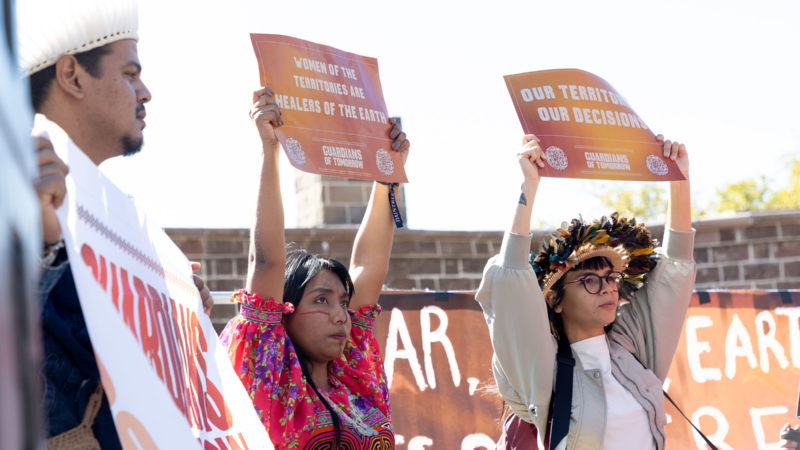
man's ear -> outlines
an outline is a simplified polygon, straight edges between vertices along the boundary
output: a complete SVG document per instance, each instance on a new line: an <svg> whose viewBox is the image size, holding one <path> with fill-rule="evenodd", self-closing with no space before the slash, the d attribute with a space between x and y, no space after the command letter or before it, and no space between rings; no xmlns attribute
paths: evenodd
<svg viewBox="0 0 800 450"><path fill-rule="evenodd" d="M85 88L82 81L84 77L88 74L78 62L76 58L72 55L63 55L57 61L55 67L55 80L61 90L67 95L79 100L85 98Z"/></svg>

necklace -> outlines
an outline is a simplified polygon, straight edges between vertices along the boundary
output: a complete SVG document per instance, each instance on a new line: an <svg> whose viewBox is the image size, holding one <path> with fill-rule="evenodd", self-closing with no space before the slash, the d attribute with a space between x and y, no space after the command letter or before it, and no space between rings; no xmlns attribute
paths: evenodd
<svg viewBox="0 0 800 450"><path fill-rule="evenodd" d="M346 413L322 391L320 391L321 396L325 399L337 415L346 423L358 431L363 436L373 436L378 434L378 432L368 425L359 417L360 413L358 408L356 408L348 392L346 395L348 399L349 409L357 417L352 417Z"/></svg>

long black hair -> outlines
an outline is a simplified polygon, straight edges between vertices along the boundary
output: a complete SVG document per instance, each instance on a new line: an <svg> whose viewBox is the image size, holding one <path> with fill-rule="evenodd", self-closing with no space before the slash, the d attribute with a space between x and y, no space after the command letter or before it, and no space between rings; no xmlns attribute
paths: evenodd
<svg viewBox="0 0 800 450"><path fill-rule="evenodd" d="M285 270L283 300L291 303L297 308L306 288L311 279L323 270L328 270L338 277L350 299L354 292L354 285L347 269L343 264L333 259L322 257L301 249L290 247L287 250ZM295 345L295 350L304 376L313 390L330 414L334 425L335 433L334 448L338 448L341 437L341 420L326 399L320 393L310 374L308 359L302 348Z"/></svg>

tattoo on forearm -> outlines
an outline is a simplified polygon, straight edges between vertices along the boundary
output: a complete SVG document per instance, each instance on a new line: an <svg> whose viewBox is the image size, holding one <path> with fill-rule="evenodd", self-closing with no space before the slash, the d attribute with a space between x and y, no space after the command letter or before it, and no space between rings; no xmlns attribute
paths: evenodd
<svg viewBox="0 0 800 450"><path fill-rule="evenodd" d="M519 200L519 202L518 202L520 205L527 206L527 201L526 197L524 193L521 193Z"/></svg>

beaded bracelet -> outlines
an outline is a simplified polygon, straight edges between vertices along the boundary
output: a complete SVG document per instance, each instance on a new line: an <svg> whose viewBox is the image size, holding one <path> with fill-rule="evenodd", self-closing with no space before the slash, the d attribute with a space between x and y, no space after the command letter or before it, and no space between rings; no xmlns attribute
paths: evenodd
<svg viewBox="0 0 800 450"><path fill-rule="evenodd" d="M52 266L56 259L58 254L61 249L65 248L65 243L63 238L55 243L49 244L44 244L41 259L43 266L48 267Z"/></svg>

